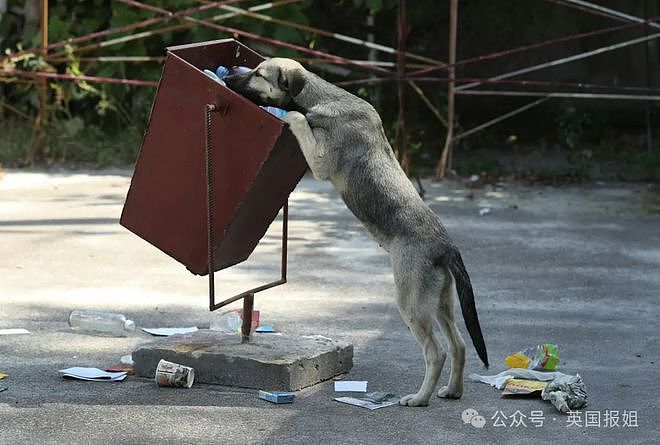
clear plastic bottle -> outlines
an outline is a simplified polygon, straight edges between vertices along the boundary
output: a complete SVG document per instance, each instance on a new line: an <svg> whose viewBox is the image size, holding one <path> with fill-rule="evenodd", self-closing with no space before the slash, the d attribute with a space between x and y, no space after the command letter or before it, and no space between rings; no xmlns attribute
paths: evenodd
<svg viewBox="0 0 660 445"><path fill-rule="evenodd" d="M68 322L72 330L84 332L90 332L103 333L118 337L123 336L135 330L135 324L132 320L128 320L124 315L120 314L86 310L74 310L70 313Z"/></svg>
<svg viewBox="0 0 660 445"><path fill-rule="evenodd" d="M242 324L242 319L240 315L237 311L230 311L223 313L218 317L212 319L210 325L210 330L229 332L238 332Z"/></svg>

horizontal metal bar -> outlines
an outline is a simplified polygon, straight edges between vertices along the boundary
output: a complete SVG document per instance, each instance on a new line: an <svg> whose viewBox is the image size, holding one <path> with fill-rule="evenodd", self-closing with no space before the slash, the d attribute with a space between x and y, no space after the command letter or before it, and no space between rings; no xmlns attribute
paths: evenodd
<svg viewBox="0 0 660 445"><path fill-rule="evenodd" d="M635 95L596 93L569 93L547 92L529 92L515 91L493 90L466 90L456 92L457 94L466 95L480 95L530 97L568 98L593 99L627 100L660 101L660 95Z"/></svg>
<svg viewBox="0 0 660 445"><path fill-rule="evenodd" d="M567 57L540 64L491 77L487 80L500 80L528 73L582 59L611 51L654 39L660 37L660 33L656 33L650 35L602 47L592 50L580 53ZM481 82L473 82L456 88L456 92L463 91L481 85Z"/></svg>
<svg viewBox="0 0 660 445"><path fill-rule="evenodd" d="M646 20L639 17L635 16L616 10L582 0L562 0L563 3L569 3L574 5L578 5L589 9L597 11L602 12L608 15L651 27L655 29L660 29L660 24L655 22Z"/></svg>
<svg viewBox="0 0 660 445"><path fill-rule="evenodd" d="M215 310L239 300L247 296L248 295L253 294L275 287L286 283L288 281L285 279L281 279L252 289L251 289L229 298L218 303L213 304L211 307L211 311Z"/></svg>
<svg viewBox="0 0 660 445"><path fill-rule="evenodd" d="M525 111L542 103L543 103L549 99L547 96L520 107L486 122L485 122L457 135L452 138L453 141L464 138L486 128L509 118Z"/></svg>

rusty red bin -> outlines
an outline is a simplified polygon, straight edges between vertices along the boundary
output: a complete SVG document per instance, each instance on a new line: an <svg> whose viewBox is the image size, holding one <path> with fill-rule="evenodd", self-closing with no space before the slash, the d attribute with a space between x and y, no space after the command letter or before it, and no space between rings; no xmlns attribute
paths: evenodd
<svg viewBox="0 0 660 445"><path fill-rule="evenodd" d="M293 136L284 122L205 75L203 69L215 70L218 65L255 67L263 58L233 38L167 48L166 59L135 169L120 221L122 225L186 266L193 273L202 275L209 273L209 250L207 196L205 108L207 104L215 106L217 111L210 114L210 180L213 190L211 203L213 270L217 271L243 261L249 257L306 170L306 163Z"/></svg>

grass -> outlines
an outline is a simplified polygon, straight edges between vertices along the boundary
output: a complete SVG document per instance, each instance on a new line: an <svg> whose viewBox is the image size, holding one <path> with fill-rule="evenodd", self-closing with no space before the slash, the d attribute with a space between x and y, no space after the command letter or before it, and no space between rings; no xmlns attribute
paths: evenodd
<svg viewBox="0 0 660 445"><path fill-rule="evenodd" d="M97 126L85 126L81 119L72 125L70 121L58 121L50 123L47 128L45 141L36 158L36 163L46 165L71 163L99 167L115 165L125 165L133 163L137 156L143 133L142 129L135 127L130 127L114 132L105 131ZM32 136L32 121L14 119L0 120L0 163L6 167L26 166L26 155Z"/></svg>

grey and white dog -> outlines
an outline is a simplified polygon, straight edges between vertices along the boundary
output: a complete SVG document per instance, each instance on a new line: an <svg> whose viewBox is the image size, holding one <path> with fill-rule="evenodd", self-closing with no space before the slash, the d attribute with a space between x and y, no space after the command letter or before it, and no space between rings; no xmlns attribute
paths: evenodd
<svg viewBox="0 0 660 445"><path fill-rule="evenodd" d="M471 283L459 252L436 215L423 201L397 161L384 133L380 116L369 103L307 71L301 64L289 59L273 58L263 62L251 71L226 77L228 87L258 104L275 106L291 110L284 118L294 135L315 178L319 180L330 180L348 207L390 255L397 292L397 303L400 314L422 349L426 366L425 378L417 393L405 396L399 401L404 406L427 406L440 376L447 355L432 332L435 320L446 338L451 359L449 383L438 392L438 397L457 398L462 396L465 355L465 345L454 320L453 295L457 292L466 326L481 360L488 366L487 353L477 315Z"/></svg>

